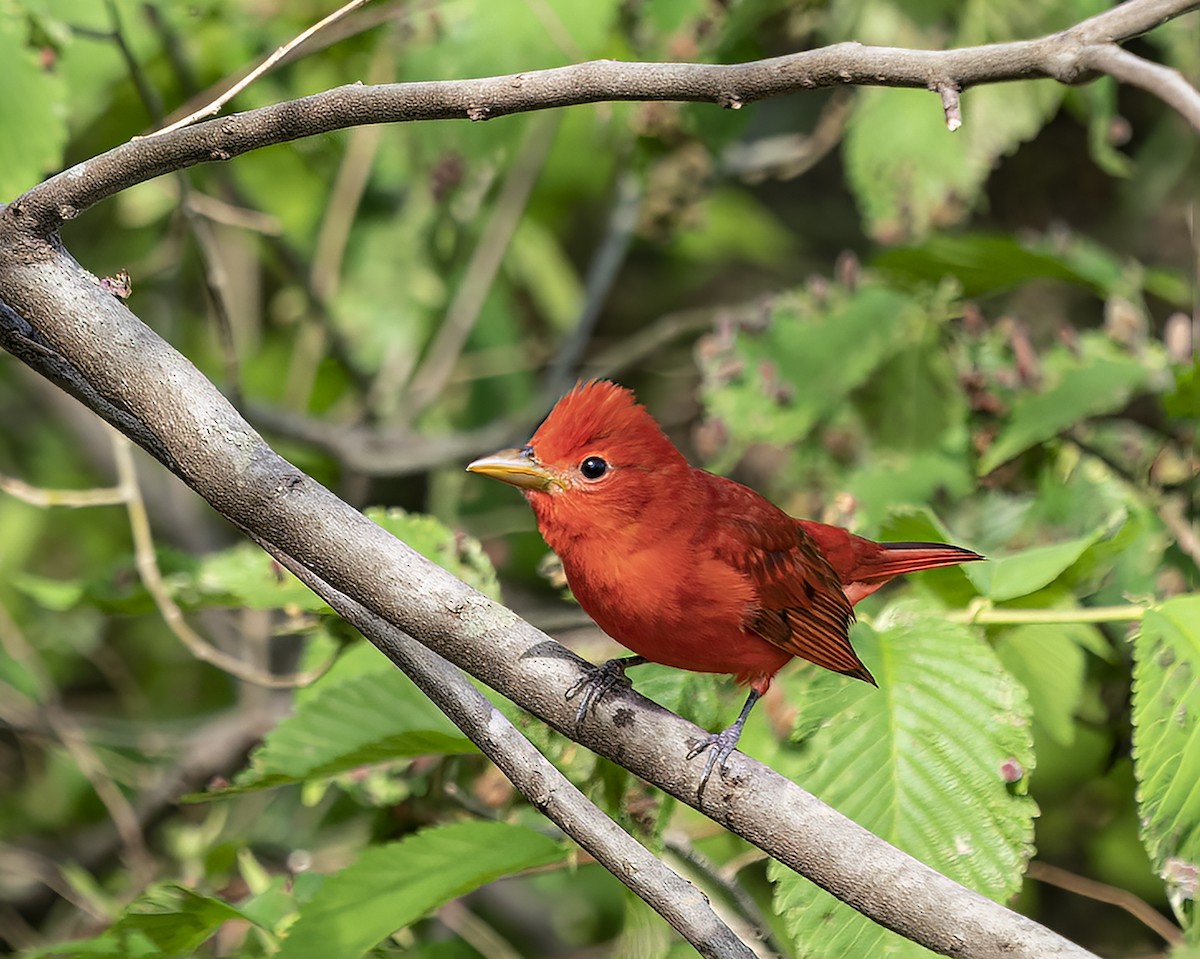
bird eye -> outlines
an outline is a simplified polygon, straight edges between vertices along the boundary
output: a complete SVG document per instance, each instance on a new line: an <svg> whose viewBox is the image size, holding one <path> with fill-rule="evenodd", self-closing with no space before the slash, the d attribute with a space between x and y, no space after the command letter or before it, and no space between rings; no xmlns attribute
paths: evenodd
<svg viewBox="0 0 1200 959"><path fill-rule="evenodd" d="M597 480L607 472L609 465L603 458L596 456L589 456L582 461L579 468L581 473L585 479L592 480Z"/></svg>

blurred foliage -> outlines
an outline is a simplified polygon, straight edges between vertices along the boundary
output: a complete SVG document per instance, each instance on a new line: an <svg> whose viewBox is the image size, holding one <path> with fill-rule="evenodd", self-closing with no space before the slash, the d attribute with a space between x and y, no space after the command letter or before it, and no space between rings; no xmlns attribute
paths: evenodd
<svg viewBox="0 0 1200 959"><path fill-rule="evenodd" d="M1200 855L1200 570L1196 530L1200 374L1195 345L1197 137L1150 95L1102 80L1070 90L1046 81L977 87L962 96L964 127L951 135L936 94L906 90L813 91L728 112L702 104L608 103L499 120L362 128L282 146L136 186L66 225L65 244L98 277L129 270L133 309L220 385L288 457L411 544L597 660L615 652L542 575L545 548L513 492L461 474L475 429L521 440L574 375L619 375L695 460L755 486L790 510L885 540L951 540L986 552L991 563L923 573L864 602L854 637L881 690L795 663L750 720L742 746L918 858L1109 956L1141 956L1164 948L1154 931L1116 908L1024 876L1030 857L1145 898L1200 949L1195 903ZM143 582L123 505L43 508L0 494L0 943L32 955L174 956L690 954L670 930L602 869L573 852L389 662L152 463L139 461L140 488L155 534L161 596ZM238 97L239 110L343 84L512 74L599 57L735 62L848 40L928 49L1039 36L1101 9L1099 2L664 0L375 0ZM0 199L210 100L224 82L330 11L326 1L0 0ZM685 808L500 701L508 716L622 825L694 876L787 955L910 955L924 951L876 927ZM11 359L0 359L0 473L52 491L112 483L109 434ZM641 692L712 729L728 724L741 694L727 679L646 666L632 677ZM278 673L326 669L309 688L264 691L193 658L171 633L165 600L224 653ZM1195 14L1154 30L1132 47L1200 81ZM595 265L616 256L615 283Z"/></svg>

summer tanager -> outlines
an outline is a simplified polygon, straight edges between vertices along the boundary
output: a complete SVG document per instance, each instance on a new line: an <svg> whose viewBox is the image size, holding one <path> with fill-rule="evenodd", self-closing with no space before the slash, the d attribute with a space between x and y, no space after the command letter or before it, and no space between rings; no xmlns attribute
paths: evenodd
<svg viewBox="0 0 1200 959"><path fill-rule="evenodd" d="M793 518L754 491L734 481L691 466L629 390L607 381L590 381L565 394L525 446L477 459L466 468L520 488L532 507L542 536L560 558L569 586L581 606L607 634L638 655L607 662L567 695L584 691L579 718L633 665L648 661L700 672L729 673L752 690L735 724L697 744L688 758L711 749L701 780L702 790L715 764L723 770L751 710L782 666L795 656L873 684L874 679L853 650L848 634L855 604L900 574L983 559L971 550L939 543L876 543L835 526Z"/></svg>

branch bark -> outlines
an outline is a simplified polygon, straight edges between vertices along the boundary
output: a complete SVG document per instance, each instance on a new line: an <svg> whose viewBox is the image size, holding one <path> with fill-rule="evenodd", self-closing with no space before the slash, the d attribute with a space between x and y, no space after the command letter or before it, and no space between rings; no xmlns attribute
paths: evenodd
<svg viewBox="0 0 1200 959"><path fill-rule="evenodd" d="M63 250L57 239L58 226L116 192L159 175L276 144L365 123L464 118L474 120L606 100L672 100L716 103L726 108L801 90L856 84L923 88L943 94L982 83L1038 78L1078 84L1103 71L1162 97L1200 132L1200 94L1176 72L1124 52L1115 45L1200 6L1200 0L1131 0L1062 32L1039 39L945 51L918 51L845 44L739 65L594 62L503 77L424 83L348 86L127 143L55 176L0 210L0 344L144 447L235 525L300 564L307 575L348 598L345 609L378 636L408 634L569 736L704 813L876 921L940 953L965 957L1083 957L1091 954L1024 918L942 876L859 827L779 775L739 753L730 758L730 776L697 795L699 769L685 757L699 729L630 691L613 692L581 726L561 693L583 676L584 663L545 635L419 556L275 453L204 376L109 294Z"/></svg>
<svg viewBox="0 0 1200 959"><path fill-rule="evenodd" d="M1110 70L1117 79L1137 83L1183 113L1200 133L1200 94L1175 71L1143 60L1136 66L1110 52L1114 45L1200 7L1200 0L1128 0L1065 31L1037 39L937 51L865 46L849 42L769 59L731 65L594 61L558 68L490 78L376 85L351 85L136 140L78 164L27 192L3 211L4 220L30 234L44 236L98 202L139 182L201 163L229 159L255 149L362 124L447 119L485 120L517 113L611 100L711 102L733 110L758 100L794 92L842 85L877 85L937 90L952 87L962 90L977 84L1043 78L1075 85Z"/></svg>
<svg viewBox="0 0 1200 959"><path fill-rule="evenodd" d="M730 776L698 795L700 767L686 759L689 743L703 734L696 726L629 691L613 692L581 726L561 692L583 677L586 663L539 631L411 550L275 453L200 372L100 286L56 244L0 229L0 345L76 396L148 450L234 524L301 562L305 568L385 622L408 634L572 738L692 806L884 926L945 955L986 959L1090 956L1087 952L1030 920L950 880L870 833L763 765L736 752L729 761Z"/></svg>
<svg viewBox="0 0 1200 959"><path fill-rule="evenodd" d="M702 955L716 959L754 959L754 952L717 916L704 894L647 850L604 814L523 736L495 706L445 660L314 575L303 564L266 542L259 543L386 655L399 668L461 729L519 790L529 802L656 911Z"/></svg>

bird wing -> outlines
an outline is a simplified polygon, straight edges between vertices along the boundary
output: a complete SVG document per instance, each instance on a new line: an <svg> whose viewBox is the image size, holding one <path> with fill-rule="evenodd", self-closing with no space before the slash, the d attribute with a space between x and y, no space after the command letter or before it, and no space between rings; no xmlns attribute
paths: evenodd
<svg viewBox="0 0 1200 959"><path fill-rule="evenodd" d="M823 667L875 683L851 646L847 632L855 616L839 576L820 551L814 539L789 516L748 488L716 476L712 479L722 481L716 490L717 502L713 513L720 518L710 530L709 544L716 556L749 578L756 590L758 602L748 613L744 628L786 651Z"/></svg>

